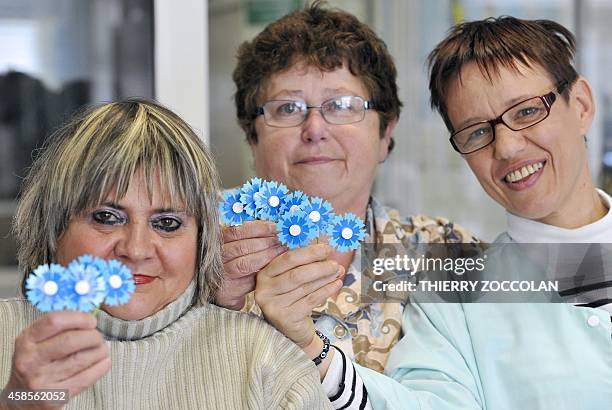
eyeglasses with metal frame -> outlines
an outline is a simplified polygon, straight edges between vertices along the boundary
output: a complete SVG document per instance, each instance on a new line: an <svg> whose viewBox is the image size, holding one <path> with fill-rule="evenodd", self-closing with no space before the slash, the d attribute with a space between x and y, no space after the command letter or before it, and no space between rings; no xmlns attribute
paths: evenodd
<svg viewBox="0 0 612 410"><path fill-rule="evenodd" d="M495 139L495 131L496 125L501 124L514 131L519 131L533 126L543 121L549 116L552 105L556 100L565 90L568 85L568 81L563 81L557 84L555 89L545 95L532 97L517 103L505 110L501 115L494 119L473 123L453 133L449 140L454 149L461 154L469 154L484 148L492 143Z"/></svg>
<svg viewBox="0 0 612 410"><path fill-rule="evenodd" d="M355 123L362 121L365 117L366 110L373 109L373 103L358 96L336 96L325 101L318 105L311 106L300 100L272 100L268 101L262 106L256 108L256 116L263 115L265 124L272 127L285 128L293 127L301 125L306 119L310 109L319 109L325 121L330 124L339 125L343 125Z"/></svg>

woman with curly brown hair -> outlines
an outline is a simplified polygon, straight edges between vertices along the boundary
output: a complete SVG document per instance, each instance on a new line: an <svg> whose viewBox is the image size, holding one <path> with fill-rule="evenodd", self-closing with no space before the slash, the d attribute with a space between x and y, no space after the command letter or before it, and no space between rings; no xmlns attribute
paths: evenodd
<svg viewBox="0 0 612 410"><path fill-rule="evenodd" d="M369 27L347 12L326 9L316 2L270 24L251 41L244 43L238 51L238 62L233 76L236 86L235 101L238 118L252 152L257 177L285 183L289 188L329 200L338 214L352 212L366 222L366 246L398 244L408 248L422 242L476 242L471 234L443 218L433 219L422 215L403 217L395 210L385 207L371 196L377 169L393 148L392 134L399 118L401 106L397 90L395 65L386 45ZM275 223L253 221L238 227L223 228L225 282L216 300L220 305L260 314L302 348L318 364L323 382L334 407L360 408L366 405L367 397L352 362L382 373L386 365L388 353L401 336L401 320L404 303L364 302L362 298L361 250L337 254L325 242L290 251L277 243Z"/></svg>

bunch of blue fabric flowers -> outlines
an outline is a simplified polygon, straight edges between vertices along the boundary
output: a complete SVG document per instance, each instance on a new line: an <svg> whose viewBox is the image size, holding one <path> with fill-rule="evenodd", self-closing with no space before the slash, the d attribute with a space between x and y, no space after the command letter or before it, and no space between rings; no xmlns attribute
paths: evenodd
<svg viewBox="0 0 612 410"><path fill-rule="evenodd" d="M278 236L281 243L292 249L308 245L312 241L324 235L329 237L329 244L341 252L357 249L361 240L365 237L364 223L360 218L351 213L336 216L329 202L318 197L309 197L300 191L290 192L284 184L273 181L266 181L259 178L253 178L245 183L242 187L226 192L220 207L221 216L224 224L232 226L239 225L246 221L258 219L272 221L277 223Z"/></svg>
<svg viewBox="0 0 612 410"><path fill-rule="evenodd" d="M135 290L135 286L131 272L127 267L117 260L106 261L100 258L87 255L83 255L74 260L66 267L56 264L42 264L30 273L26 281L26 295L29 301L41 311L45 312L67 310L76 310L84 312L90 312L98 308L102 303L112 306L122 305L128 302Z"/></svg>

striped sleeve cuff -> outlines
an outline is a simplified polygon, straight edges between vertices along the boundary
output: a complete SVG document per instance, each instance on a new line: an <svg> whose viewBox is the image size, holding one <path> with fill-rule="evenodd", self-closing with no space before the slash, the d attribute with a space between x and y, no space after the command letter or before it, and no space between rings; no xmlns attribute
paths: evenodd
<svg viewBox="0 0 612 410"><path fill-rule="evenodd" d="M356 371L351 361L347 359L341 349L333 346L336 351L332 358L332 361L322 382L323 388L335 409L357 410L368 409L372 409L371 404L368 398L367 391L360 376Z"/></svg>

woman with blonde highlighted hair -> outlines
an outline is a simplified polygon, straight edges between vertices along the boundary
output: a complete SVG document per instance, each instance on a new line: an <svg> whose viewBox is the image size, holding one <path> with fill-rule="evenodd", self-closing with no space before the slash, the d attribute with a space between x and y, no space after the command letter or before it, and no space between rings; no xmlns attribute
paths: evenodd
<svg viewBox="0 0 612 410"><path fill-rule="evenodd" d="M128 304L116 306L102 305L97 315L75 311L38 312L24 297L0 301L0 386L5 386L0 408L21 404L9 398L10 392L60 388L68 391L68 408L286 408L324 408L330 405L321 388L315 367L300 349L261 320L209 304L222 282L221 242L217 211L218 177L210 152L182 119L157 103L141 99L132 99L88 108L49 138L24 181L14 226L19 247L18 256L25 292L25 277L40 264L55 263L65 265L83 254L120 261L132 271L136 289Z"/></svg>

